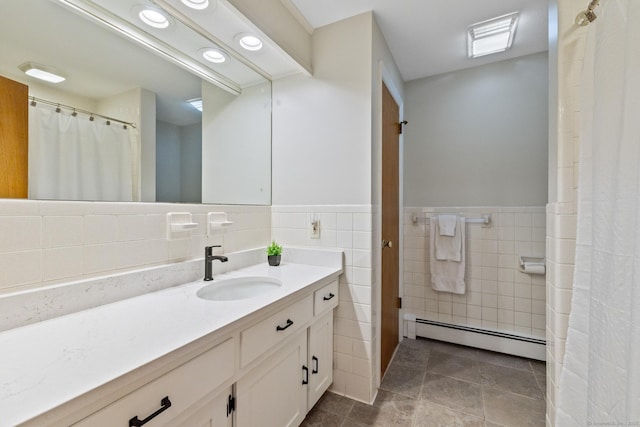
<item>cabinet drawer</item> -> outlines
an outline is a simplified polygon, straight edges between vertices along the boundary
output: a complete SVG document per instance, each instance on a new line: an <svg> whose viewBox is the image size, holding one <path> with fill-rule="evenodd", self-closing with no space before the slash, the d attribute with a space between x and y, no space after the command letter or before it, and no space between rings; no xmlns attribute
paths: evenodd
<svg viewBox="0 0 640 427"><path fill-rule="evenodd" d="M141 421L164 408L158 415L145 424L145 427L169 426L173 418L182 413L195 403L234 375L234 344L232 338L145 385L77 423L73 426L100 427L129 426L129 420L137 416ZM168 398L170 405L164 397Z"/></svg>
<svg viewBox="0 0 640 427"><path fill-rule="evenodd" d="M314 294L314 315L317 316L331 309L335 308L338 304L338 294L339 284L338 280L333 282L316 291Z"/></svg>
<svg viewBox="0 0 640 427"><path fill-rule="evenodd" d="M241 356L241 366L245 366L267 350L295 332L313 317L313 297L310 295L304 299L285 308L279 312L251 327L245 330L241 334L241 346L240 350Z"/></svg>

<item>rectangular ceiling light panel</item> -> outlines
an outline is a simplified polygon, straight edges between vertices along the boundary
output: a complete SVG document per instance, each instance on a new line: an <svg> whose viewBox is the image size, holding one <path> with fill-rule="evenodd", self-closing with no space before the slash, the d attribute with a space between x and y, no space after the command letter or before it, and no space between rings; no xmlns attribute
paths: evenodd
<svg viewBox="0 0 640 427"><path fill-rule="evenodd" d="M468 58L474 58L490 54L502 52L508 50L512 44L519 16L519 12L509 14L471 25L468 29L467 33L468 49Z"/></svg>

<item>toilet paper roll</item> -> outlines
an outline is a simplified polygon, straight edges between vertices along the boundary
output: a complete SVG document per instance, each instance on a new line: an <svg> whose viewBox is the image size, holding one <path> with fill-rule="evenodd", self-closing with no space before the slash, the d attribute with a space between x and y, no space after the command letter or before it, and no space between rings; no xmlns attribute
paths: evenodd
<svg viewBox="0 0 640 427"><path fill-rule="evenodd" d="M546 271L545 265L544 264L534 263L524 263L523 270L525 273L532 274L537 274L544 275Z"/></svg>

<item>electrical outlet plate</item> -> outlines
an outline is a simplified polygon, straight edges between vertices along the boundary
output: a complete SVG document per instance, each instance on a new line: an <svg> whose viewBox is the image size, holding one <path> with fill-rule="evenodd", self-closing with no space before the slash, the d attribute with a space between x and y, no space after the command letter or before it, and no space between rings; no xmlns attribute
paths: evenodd
<svg viewBox="0 0 640 427"><path fill-rule="evenodd" d="M310 237L313 239L319 239L320 237L320 221L318 220L314 220L311 222Z"/></svg>

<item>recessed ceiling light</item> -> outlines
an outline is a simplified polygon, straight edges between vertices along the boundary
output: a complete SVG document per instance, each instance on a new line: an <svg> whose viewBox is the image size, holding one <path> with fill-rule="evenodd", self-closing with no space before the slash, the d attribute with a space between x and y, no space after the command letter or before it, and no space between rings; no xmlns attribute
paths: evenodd
<svg viewBox="0 0 640 427"><path fill-rule="evenodd" d="M209 0L181 0L183 4L193 9L201 10L206 9L209 5Z"/></svg>
<svg viewBox="0 0 640 427"><path fill-rule="evenodd" d="M221 63L225 62L227 58L225 54L222 50L214 48L207 48L202 50L202 54L203 58L210 62L217 63Z"/></svg>
<svg viewBox="0 0 640 427"><path fill-rule="evenodd" d="M58 71L52 68L29 62L20 65L19 68L21 70L26 74L32 77L49 82L54 83L59 83L66 80L66 76L65 76Z"/></svg>
<svg viewBox="0 0 640 427"><path fill-rule="evenodd" d="M185 101L190 104L195 108L201 112L203 111L203 102L202 98L194 98L196 99L192 99Z"/></svg>
<svg viewBox="0 0 640 427"><path fill-rule="evenodd" d="M235 38L237 38L239 45L246 50L253 51L257 51L262 49L263 45L262 41L256 36L252 34L240 34Z"/></svg>
<svg viewBox="0 0 640 427"><path fill-rule="evenodd" d="M519 12L509 14L474 24L469 27L467 32L468 54L468 58L474 58L505 51L511 48L519 17Z"/></svg>
<svg viewBox="0 0 640 427"><path fill-rule="evenodd" d="M138 14L139 18L146 24L155 28L163 29L169 27L169 20L164 14L159 11L155 9L147 8L143 8Z"/></svg>

